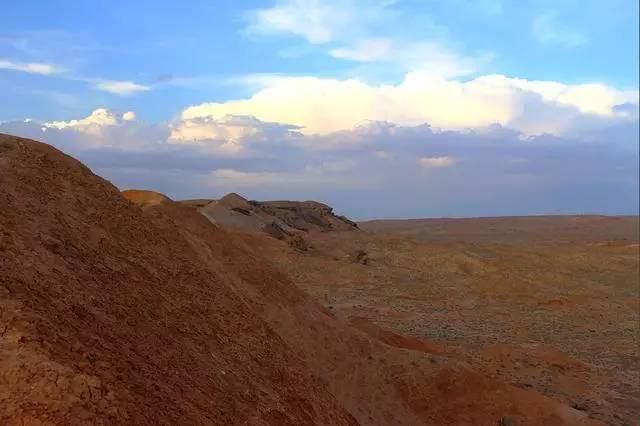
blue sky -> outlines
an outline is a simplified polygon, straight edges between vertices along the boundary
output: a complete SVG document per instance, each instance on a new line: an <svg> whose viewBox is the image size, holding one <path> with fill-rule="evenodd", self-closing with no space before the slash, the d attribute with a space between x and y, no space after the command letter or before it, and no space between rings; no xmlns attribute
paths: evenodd
<svg viewBox="0 0 640 426"><path fill-rule="evenodd" d="M20 102L0 106L0 119L18 118L26 114L49 119L65 119L96 105L116 108L139 109L139 114L154 120L169 119L179 108L204 101L233 99L247 94L247 87L233 83L234 78L252 74L279 74L310 75L342 78L355 76L371 82L401 80L406 69L361 63L333 57L326 52L345 43L339 38L323 43L309 43L304 35L275 31L267 35L250 32L254 11L271 7L273 2L190 1L186 6L178 3L98 1L88 2L62 0L13 2L4 6L0 36L0 57L17 61L52 64L65 70L64 75L54 77L2 72L2 90ZM638 2L629 0L595 1L537 1L529 2L492 0L416 1L391 2L355 2L364 9L375 3L381 10L360 29L353 29L368 37L396 37L403 40L400 47L422 39L435 40L459 55L488 56L477 66L477 71L460 77L498 73L526 79L561 81L565 83L604 82L620 88L638 88ZM86 82L73 80L73 76L133 82L154 86L153 90L124 99L88 89ZM169 84L168 78L185 79L184 84Z"/></svg>
<svg viewBox="0 0 640 426"><path fill-rule="evenodd" d="M121 186L149 186L175 197L213 195L230 189L261 197L319 197L358 217L371 217L377 194L405 184L431 188L416 201L379 213L386 216L474 215L579 212L633 213L637 211L638 2L629 0L594 1L422 0L360 0L200 1L180 2L51 1L8 2L0 18L0 130L38 138L72 153ZM464 187L464 178L486 186L486 197L465 203L448 197L446 187ZM584 182L558 173L573 167L589 171L594 195L584 190ZM509 168L480 170L479 164L513 162ZM145 156L167 164L166 169L151 167L139 159ZM164 161L162 156L184 157L179 165ZM516 194L529 191L533 199L525 204ZM381 168L381 159L407 173ZM107 154L113 160L97 162Z"/></svg>

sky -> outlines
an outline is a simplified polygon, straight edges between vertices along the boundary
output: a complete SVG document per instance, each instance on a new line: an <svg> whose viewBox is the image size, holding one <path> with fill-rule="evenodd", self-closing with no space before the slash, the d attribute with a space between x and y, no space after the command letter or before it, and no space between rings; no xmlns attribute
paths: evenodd
<svg viewBox="0 0 640 426"><path fill-rule="evenodd" d="M78 158L118 187L156 190L176 199L217 197L233 191L254 199L316 199L355 219L427 217L460 217L539 214L638 214L638 48L638 1L540 0L526 2L507 0L328 0L192 1L187 2L27 0L5 2L0 17L0 131L46 142Z"/></svg>

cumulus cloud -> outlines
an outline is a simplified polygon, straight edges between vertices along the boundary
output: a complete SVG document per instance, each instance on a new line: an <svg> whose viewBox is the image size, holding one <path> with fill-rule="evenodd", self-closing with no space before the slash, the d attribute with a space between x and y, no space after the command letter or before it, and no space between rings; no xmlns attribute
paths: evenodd
<svg viewBox="0 0 640 426"><path fill-rule="evenodd" d="M135 112L131 111L129 111L122 114L122 119L126 121L132 121L136 120L137 117Z"/></svg>
<svg viewBox="0 0 640 426"><path fill-rule="evenodd" d="M96 134L100 132L106 126L113 126L118 124L118 118L116 114L104 108L100 108L91 112L89 116L79 119L74 119L67 121L55 121L43 123L48 128L53 128L60 129L71 128L83 132Z"/></svg>
<svg viewBox="0 0 640 426"><path fill-rule="evenodd" d="M559 17L557 11L548 11L534 18L531 29L533 37L538 41L545 44L552 44L570 47L577 47L588 43L589 39L587 35L576 29L563 26L559 21Z"/></svg>
<svg viewBox="0 0 640 426"><path fill-rule="evenodd" d="M34 120L0 123L0 131L47 142L73 154L79 153L89 150L118 148L116 149L135 150L145 149L150 150L157 149L165 145L170 132L165 124L151 124L135 120L135 113L129 111L121 114L104 108L98 108L85 117L77 119L42 122Z"/></svg>
<svg viewBox="0 0 640 426"><path fill-rule="evenodd" d="M295 126L277 124L246 116L229 116L216 119L178 119L174 122L151 124L132 118L133 114L97 109L86 117L73 120L44 122L25 120L0 124L0 131L29 137L52 144L85 162L97 172L123 188L137 187L158 190L174 198L216 197L235 190L255 199L283 198L320 200L336 206L338 210L356 218L388 217L453 216L550 213L636 213L638 204L638 119L619 122L614 120L585 136L530 135L496 124L475 129L445 130L424 124L408 125L368 120L351 129L309 135L299 132ZM199 127L198 133L188 134L185 125ZM223 144L232 144L240 149L229 153Z"/></svg>
<svg viewBox="0 0 640 426"><path fill-rule="evenodd" d="M32 74L47 75L54 74L60 72L59 68L53 65L44 63L25 63L7 60L5 59L0 59L0 69L10 70L15 71L28 73Z"/></svg>
<svg viewBox="0 0 640 426"><path fill-rule="evenodd" d="M151 89L151 86L142 85L134 82L128 81L100 81L95 84L95 89L118 95L125 96L147 91Z"/></svg>
<svg viewBox="0 0 640 426"><path fill-rule="evenodd" d="M227 115L220 118L204 117L184 118L172 124L169 142L180 144L199 144L210 150L215 148L219 153L234 155L250 153L254 144L261 144L263 149L269 146L270 142L279 140L286 141L298 135L297 126L275 123L264 122L251 116L239 115Z"/></svg>
<svg viewBox="0 0 640 426"><path fill-rule="evenodd" d="M341 80L310 77L274 77L265 82L266 86L247 99L205 103L186 108L181 115L183 120L210 118L218 119L227 115L251 115L263 121L290 124L300 127L304 134L326 134L342 130L348 130L367 120L386 121L407 126L428 123L439 128L452 129L478 128L496 123L530 134L550 133L559 135L570 133L590 119L606 118L609 123L630 118L626 112L620 110L620 105L628 104L637 105L638 92L621 90L602 84L582 84L572 85L550 81L536 81L512 78L501 75L484 75L468 81L448 79L424 71L408 73L398 85L371 85L355 79Z"/></svg>

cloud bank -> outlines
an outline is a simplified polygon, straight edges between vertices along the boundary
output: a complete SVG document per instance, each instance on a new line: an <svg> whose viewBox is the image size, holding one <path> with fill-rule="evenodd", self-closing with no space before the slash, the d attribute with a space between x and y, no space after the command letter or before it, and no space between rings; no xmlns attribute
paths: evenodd
<svg viewBox="0 0 640 426"><path fill-rule="evenodd" d="M340 126L325 127L305 110L299 117L313 119L322 132L311 132L294 124L263 120L254 116L197 114L188 109L170 123L147 123L138 119L133 111L119 112L99 108L86 117L74 120L43 122L29 120L0 123L0 132L15 134L47 142L86 162L95 172L111 180L121 188L144 188L158 190L174 198L216 197L234 190L256 199L283 198L320 200L336 206L339 212L358 218L508 215L515 214L575 213L634 214L638 209L638 128L637 103L618 107L620 93L602 97L599 105L582 105L581 88L508 81L499 80L511 97L518 86L523 93L531 84L536 89L534 105L544 105L545 95L557 108L551 115L562 112L579 127L581 118L596 119L597 125L584 134L543 133L534 135L496 123L461 129L432 127L415 117L404 125L387 121L366 121L346 129L353 121L340 122ZM491 122L490 116L475 124ZM338 104L335 109L348 111Z"/></svg>
<svg viewBox="0 0 640 426"><path fill-rule="evenodd" d="M425 71L408 73L398 85L371 85L355 79L345 80L325 79L313 77L276 77L265 81L265 86L248 99L206 103L186 108L181 115L183 120L211 118L215 119L228 115L249 115L264 121L292 124L300 127L304 134L324 134L350 129L367 120L391 122L412 127L424 123L444 129L462 129L482 127L497 123L529 135L546 133L565 135L586 130L593 124L602 122L606 125L627 120L629 115L619 109L623 104L637 104L638 92L621 90L602 84L585 84L571 85L550 81L536 81L512 78L501 75L486 75L467 81L445 79Z"/></svg>

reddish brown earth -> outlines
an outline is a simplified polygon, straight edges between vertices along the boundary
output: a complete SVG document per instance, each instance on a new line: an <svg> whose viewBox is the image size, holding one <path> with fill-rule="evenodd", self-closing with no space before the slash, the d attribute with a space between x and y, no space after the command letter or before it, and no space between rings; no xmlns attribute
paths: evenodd
<svg viewBox="0 0 640 426"><path fill-rule="evenodd" d="M529 244L550 243L554 244L584 242L628 241L637 243L640 230L638 216L567 215L550 216L490 217L483 218L449 219L372 220L359 224L364 230L380 234L390 234L407 236L420 241L451 243L456 242L506 244Z"/></svg>
<svg viewBox="0 0 640 426"><path fill-rule="evenodd" d="M121 193L124 198L130 201L143 207L146 207L158 205L168 201L170 201L170 199L164 195L153 191L143 190L126 190Z"/></svg>
<svg viewBox="0 0 640 426"><path fill-rule="evenodd" d="M365 232L313 234L310 239L313 249L303 254L287 251L278 246L263 251L293 277L297 284L338 315L355 318L353 325L388 344L461 360L487 375L523 389L531 389L577 408L592 417L615 425L635 425L640 417L640 350L637 339L640 334L638 217L569 216L557 217L505 218L366 222L359 225Z"/></svg>
<svg viewBox="0 0 640 426"><path fill-rule="evenodd" d="M381 333L361 322L357 328L311 299L262 254L287 244L264 235L232 233L213 225L193 208L175 203L150 194L135 193L136 205L123 197L116 188L73 159L46 145L0 134L0 423L9 425L70 424L326 424L483 424L591 424L584 413L530 390L523 390L475 371L458 358L433 354L412 340Z"/></svg>

